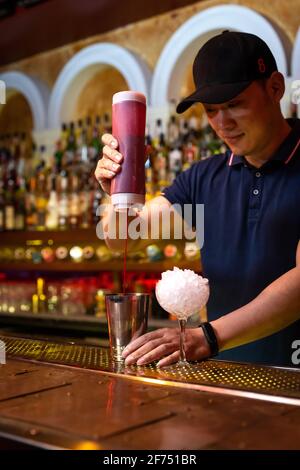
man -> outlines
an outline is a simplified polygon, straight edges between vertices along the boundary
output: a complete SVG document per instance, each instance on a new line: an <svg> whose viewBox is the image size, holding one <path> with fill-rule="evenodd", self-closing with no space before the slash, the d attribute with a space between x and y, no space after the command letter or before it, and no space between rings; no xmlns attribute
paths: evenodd
<svg viewBox="0 0 300 470"><path fill-rule="evenodd" d="M296 340L300 339L300 120L284 120L280 107L280 101L284 93L284 78L278 71L274 57L266 44L256 35L225 31L207 42L199 51L194 61L193 70L196 91L177 106L179 114L198 101L203 104L210 124L220 138L226 142L231 151L197 163L180 175L164 194L147 204L152 211L161 205L180 203L205 204L205 238L201 253L204 275L209 279L211 292L207 307L209 323L202 328L188 329L186 333L186 355L190 361L214 356L219 351L218 358L241 361L290 366L296 365L292 359ZM178 361L178 329L167 328L148 333L132 342L123 352L127 364L144 364L160 358L159 367ZM116 151L117 143L111 135L103 135L105 146L95 174L104 190L109 193L110 181L120 169L122 156ZM107 240L111 247L121 243Z"/></svg>

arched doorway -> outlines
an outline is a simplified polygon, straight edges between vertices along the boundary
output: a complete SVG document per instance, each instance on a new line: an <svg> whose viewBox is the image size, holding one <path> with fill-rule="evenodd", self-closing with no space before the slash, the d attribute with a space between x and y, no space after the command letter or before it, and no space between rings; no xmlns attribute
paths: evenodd
<svg viewBox="0 0 300 470"><path fill-rule="evenodd" d="M18 108L20 109L20 113L24 112L24 117L25 121L29 122L29 113L31 115L33 131L39 131L44 130L47 126L47 109L49 94L48 88L38 80L19 72L6 72L0 75L0 79L6 84L7 98L7 102L2 111L3 112L8 112L6 108L10 101L10 109L12 109L12 102L14 102L16 106L15 118L21 126L20 122L19 122L23 115L19 116ZM30 109L30 113L24 103L26 102ZM10 115L12 111L9 111Z"/></svg>
<svg viewBox="0 0 300 470"><path fill-rule="evenodd" d="M104 43L90 46L77 53L65 66L59 76L52 91L49 108L49 120L50 128L59 128L62 122L69 121L76 111L77 105L77 101L88 83L98 74L105 73L105 68L109 67L113 68L123 76L124 81L128 86L129 89L141 91L149 100L149 94L151 74L148 68L144 62L134 54L126 49L111 43ZM103 86L103 93L105 93L105 86ZM111 104L111 95L109 98Z"/></svg>
<svg viewBox="0 0 300 470"><path fill-rule="evenodd" d="M209 39L220 32L225 29L238 30L256 34L266 41L275 56L279 70L286 76L288 71L285 51L279 36L271 24L260 14L246 7L234 5L224 5L207 9L193 16L187 21L175 32L166 45L163 50L154 71L151 92L151 101L153 106L159 108L168 105L171 100L179 101L181 97L182 85L184 81L187 68L191 65L196 54L200 47ZM238 27L233 27L233 25L238 25Z"/></svg>

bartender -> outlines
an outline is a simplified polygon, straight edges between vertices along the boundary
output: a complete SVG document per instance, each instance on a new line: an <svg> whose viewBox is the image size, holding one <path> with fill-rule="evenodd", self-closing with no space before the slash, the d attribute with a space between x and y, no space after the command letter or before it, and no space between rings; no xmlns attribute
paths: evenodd
<svg viewBox="0 0 300 470"><path fill-rule="evenodd" d="M295 367L294 344L300 337L300 119L284 119L279 103L285 92L284 76L277 70L276 62L267 44L257 36L247 33L226 31L210 39L199 51L192 66L196 90L177 106L177 112L182 113L195 103L202 103L210 125L231 150L194 164L190 169L180 174L164 193L148 202L140 216L148 217L151 212L175 204L205 204L204 230L205 236L201 254L204 276L209 279L211 292L207 307L208 321L198 328L186 329L186 355L188 360L199 360L210 357L235 361ZM158 366L169 365L179 359L177 328L164 328L146 334L130 343L123 353L126 365L135 364L142 365L159 359ZM119 144L113 136L106 134L102 138L105 145L95 173L102 188L109 194L111 179L120 171L123 157L117 150ZM121 247L122 240L106 240L110 247ZM109 224L110 212L104 221Z"/></svg>

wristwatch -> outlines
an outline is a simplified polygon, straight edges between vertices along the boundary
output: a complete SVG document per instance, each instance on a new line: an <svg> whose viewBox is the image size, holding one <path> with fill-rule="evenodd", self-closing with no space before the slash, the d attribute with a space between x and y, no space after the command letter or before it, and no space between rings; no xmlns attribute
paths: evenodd
<svg viewBox="0 0 300 470"><path fill-rule="evenodd" d="M210 348L210 353L211 351L210 357L213 357L217 355L219 351L218 341L215 333L213 328L209 322L204 322L199 325L202 329L205 337Z"/></svg>

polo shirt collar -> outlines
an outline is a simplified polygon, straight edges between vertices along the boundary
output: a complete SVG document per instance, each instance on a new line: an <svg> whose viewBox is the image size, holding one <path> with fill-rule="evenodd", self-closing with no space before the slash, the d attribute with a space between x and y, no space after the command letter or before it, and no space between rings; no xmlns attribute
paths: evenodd
<svg viewBox="0 0 300 470"><path fill-rule="evenodd" d="M286 119L291 128L291 130L289 134L276 151L272 158L264 164L266 165L273 161L278 161L284 164L288 164L295 154L298 149L300 150L300 119ZM243 156L234 154L229 152L228 165L233 166L242 164L243 165L251 166Z"/></svg>

